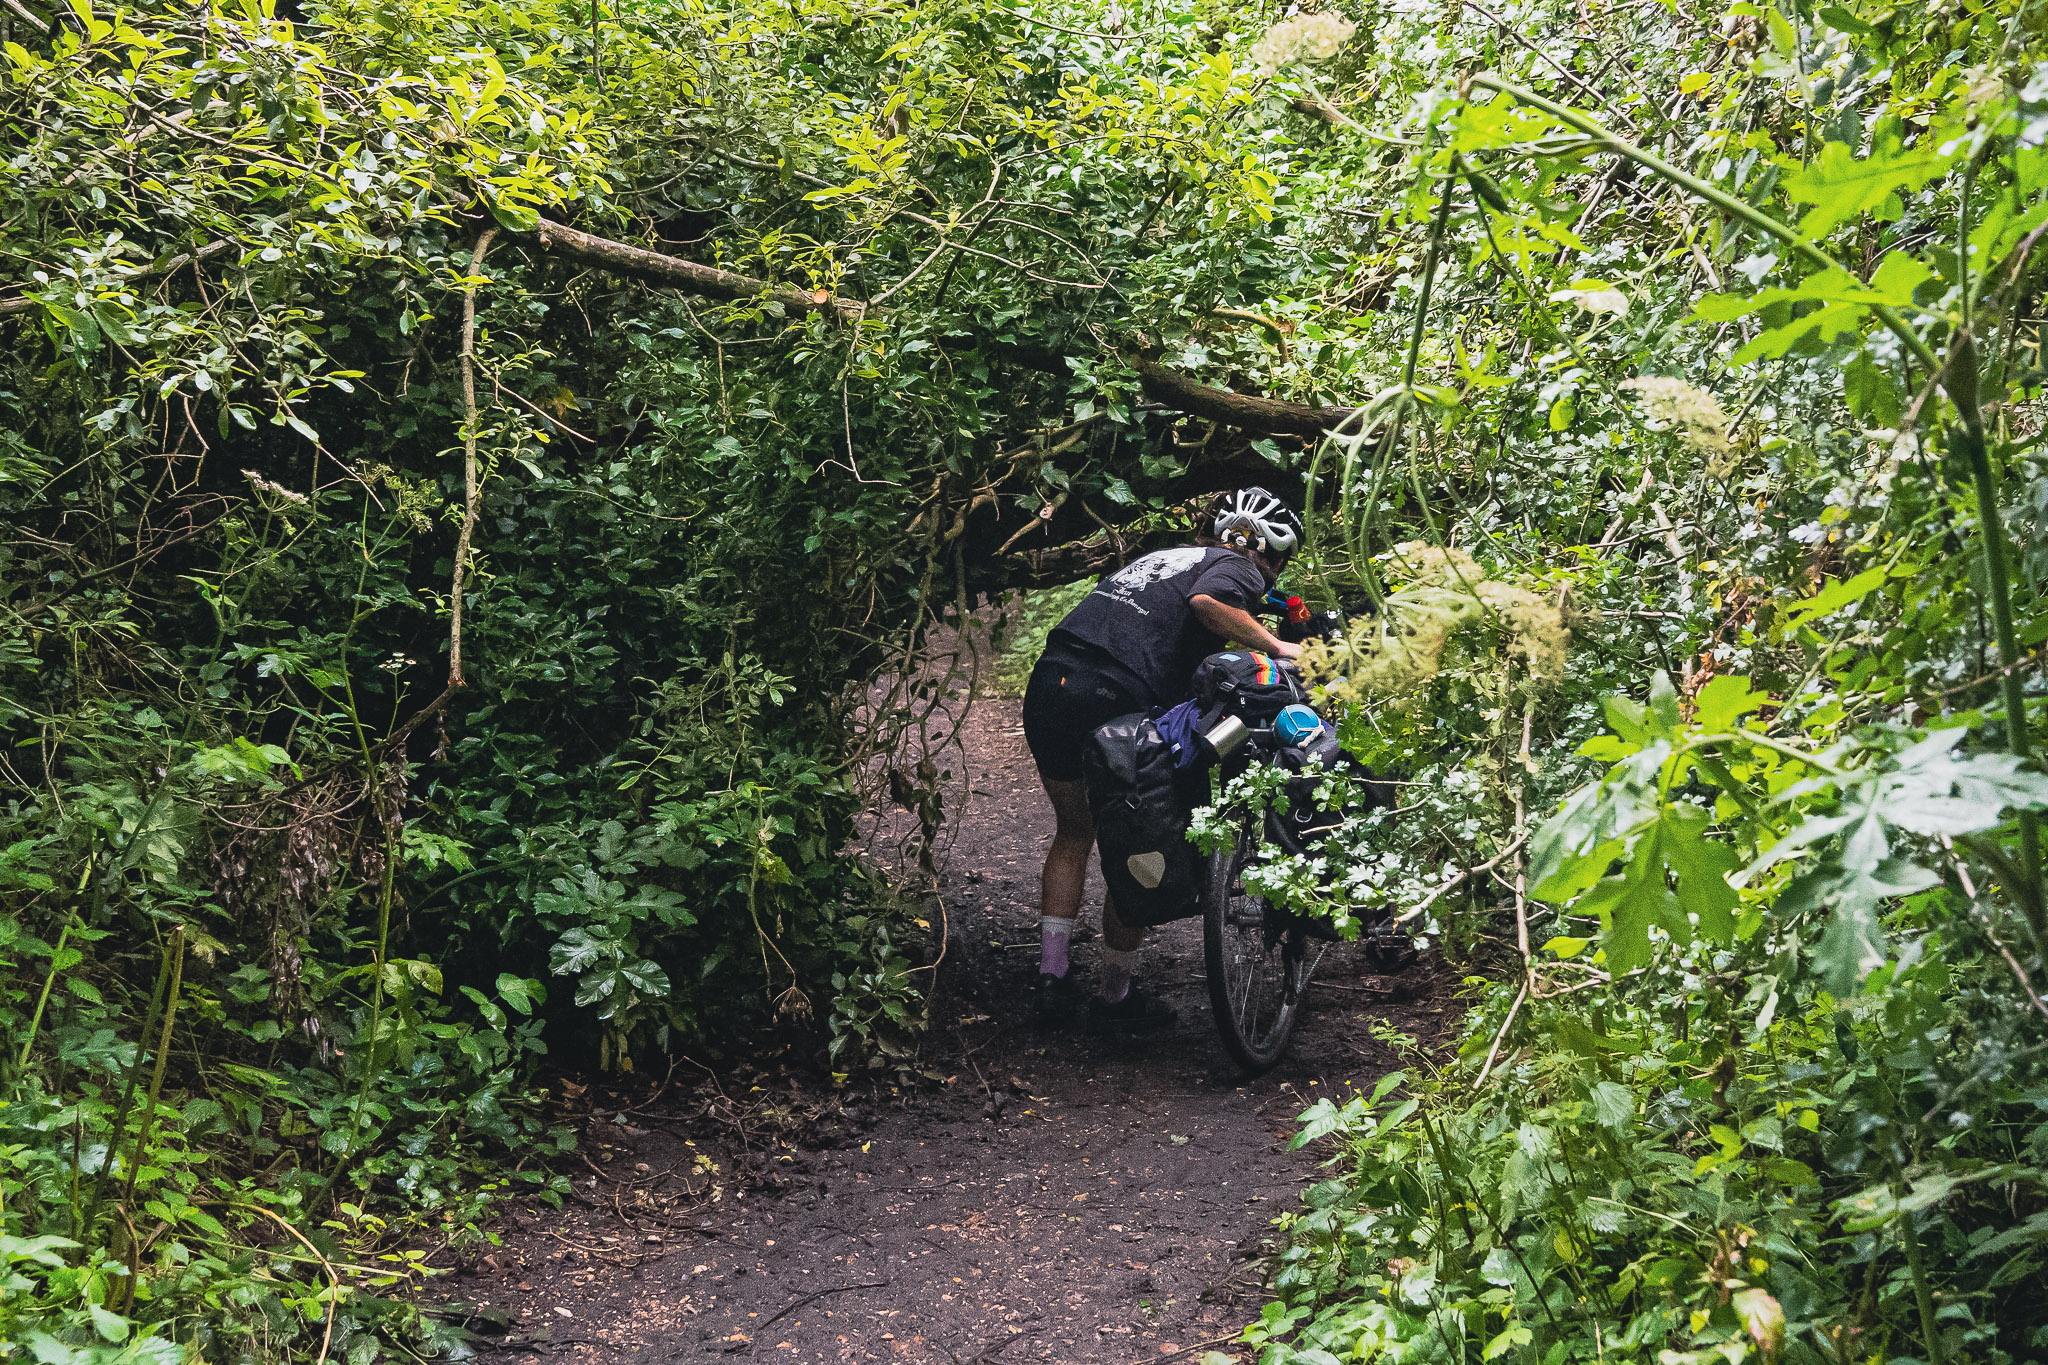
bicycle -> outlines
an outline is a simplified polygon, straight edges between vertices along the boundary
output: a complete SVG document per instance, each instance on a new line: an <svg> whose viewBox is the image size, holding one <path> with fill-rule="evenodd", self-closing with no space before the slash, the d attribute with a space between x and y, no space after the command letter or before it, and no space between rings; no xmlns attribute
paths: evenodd
<svg viewBox="0 0 2048 1365"><path fill-rule="evenodd" d="M1234 841L1207 854L1200 887L1206 973L1212 1011L1225 1048L1241 1066L1254 1076L1272 1067L1286 1051L1312 976L1325 949L1339 937L1329 925L1288 911L1244 887L1243 873L1265 843L1300 853L1340 817L1317 811L1306 800L1293 800L1278 809L1239 813ZM1369 923L1361 937L1366 958L1380 971L1398 971L1414 961L1414 949L1389 919ZM1237 770L1252 762L1278 762L1282 743L1267 726L1251 728L1240 751L1247 756Z"/></svg>
<svg viewBox="0 0 2048 1365"><path fill-rule="evenodd" d="M1244 889L1241 873L1259 847L1248 820L1242 820L1233 845L1210 852L1202 897L1206 973L1213 1014L1227 1052L1253 1075L1267 1070L1279 1060L1289 1041L1316 962L1309 957L1309 935L1306 924Z"/></svg>

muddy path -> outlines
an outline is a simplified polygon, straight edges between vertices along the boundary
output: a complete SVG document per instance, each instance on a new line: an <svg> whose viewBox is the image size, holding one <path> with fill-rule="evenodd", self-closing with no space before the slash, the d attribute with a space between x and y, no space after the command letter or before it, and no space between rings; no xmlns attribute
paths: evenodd
<svg viewBox="0 0 2048 1365"><path fill-rule="evenodd" d="M1173 1031L1133 1043L1037 1026L1028 994L1037 969L1037 874L1051 826L1012 700L976 704L962 734L974 786L942 873L949 944L925 1062L948 1081L917 1089L829 1095L791 1086L786 1106L816 1117L794 1142L757 1127L716 1148L717 1114L756 1113L781 1080L767 1071L693 1081L682 1072L657 1103L590 1121L574 1204L506 1219L502 1247L464 1270L451 1295L486 1307L499 1335L477 1343L497 1360L670 1361L758 1358L806 1362L1125 1362L1197 1358L1204 1344L1221 1350L1257 1312L1272 1224L1317 1174L1315 1158L1285 1150L1295 1114L1316 1096L1369 1087L1394 1061L1375 1032L1386 1027L1434 1041L1450 1026L1452 1005L1426 965L1399 979L1375 977L1350 948L1325 955L1290 1056L1268 1075L1247 1081L1225 1060L1207 1009L1198 921L1154 931L1142 974L1180 1014ZM709 1185L699 1154L722 1157L720 1200L684 1212L648 1191ZM1075 967L1091 981L1100 943L1091 933L1074 949Z"/></svg>

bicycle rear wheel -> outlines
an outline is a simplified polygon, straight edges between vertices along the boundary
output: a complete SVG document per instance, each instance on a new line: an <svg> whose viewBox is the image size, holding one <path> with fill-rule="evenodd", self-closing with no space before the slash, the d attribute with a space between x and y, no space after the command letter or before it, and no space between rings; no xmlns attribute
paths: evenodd
<svg viewBox="0 0 2048 1365"><path fill-rule="evenodd" d="M1263 898L1246 892L1241 874L1258 847L1253 829L1246 825L1233 845L1209 854L1203 901L1207 977L1213 1012L1226 1050L1253 1075L1273 1066L1287 1046L1307 984L1309 966L1307 936L1292 917L1271 908Z"/></svg>

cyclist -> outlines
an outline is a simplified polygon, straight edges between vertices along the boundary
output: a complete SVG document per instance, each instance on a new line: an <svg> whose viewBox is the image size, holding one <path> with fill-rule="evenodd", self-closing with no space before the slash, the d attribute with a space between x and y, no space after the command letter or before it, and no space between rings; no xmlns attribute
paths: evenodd
<svg viewBox="0 0 2048 1365"><path fill-rule="evenodd" d="M1042 873L1039 1015L1050 1022L1072 1012L1079 992L1068 979L1069 947L1095 833L1083 780L1083 756L1095 728L1117 716L1187 699L1195 665L1233 640L1284 659L1297 656L1300 647L1278 640L1252 612L1299 546L1303 525L1291 508L1264 488L1248 487L1222 496L1212 508L1207 533L1190 546L1154 552L1107 576L1054 630L1029 680L1023 706L1024 733L1055 814L1056 830ZM1102 968L1090 1014L1094 1026L1136 1032L1170 1025L1172 1013L1131 983L1143 930L1124 927L1105 895Z"/></svg>

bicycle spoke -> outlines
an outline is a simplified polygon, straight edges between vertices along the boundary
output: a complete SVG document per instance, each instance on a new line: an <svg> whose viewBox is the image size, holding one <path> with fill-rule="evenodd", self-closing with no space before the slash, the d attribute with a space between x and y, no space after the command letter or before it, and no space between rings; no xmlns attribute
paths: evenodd
<svg viewBox="0 0 2048 1365"><path fill-rule="evenodd" d="M1284 1045L1303 991L1305 943L1290 917L1244 886L1243 870L1257 853L1256 833L1247 825L1227 863L1214 874L1213 944L1216 952L1211 992L1218 1023L1242 1062L1255 1069L1270 1065Z"/></svg>

